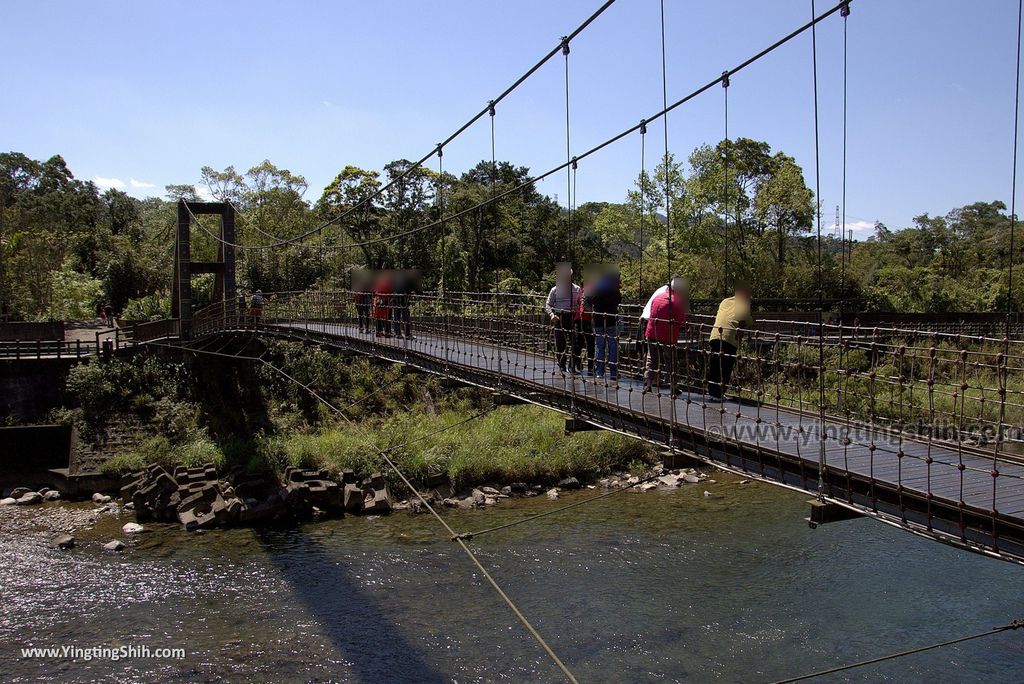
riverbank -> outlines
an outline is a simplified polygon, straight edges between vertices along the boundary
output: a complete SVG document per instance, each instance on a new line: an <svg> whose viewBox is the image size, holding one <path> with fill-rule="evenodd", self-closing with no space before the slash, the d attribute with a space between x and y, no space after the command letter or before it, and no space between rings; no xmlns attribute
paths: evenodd
<svg viewBox="0 0 1024 684"><path fill-rule="evenodd" d="M269 473L282 480L287 467L352 471L359 480L383 472L390 487L401 495L405 487L379 454L382 449L414 483L420 484L444 475L457 491L483 485L505 486L517 482L548 485L570 476L590 482L615 471L643 472L657 460L651 446L610 432L565 433L561 415L533 406L494 406L491 394L474 388L450 388L431 375L405 373L399 365L382 365L292 343L270 342L259 352L339 409L340 414L328 410L304 390L259 366L242 361L200 358L185 363L153 354L76 367L70 373L64 390L69 402L52 412L51 421L75 425L79 436L75 461L79 468L119 477L155 463L169 470L211 463L221 475L239 467L250 473Z"/></svg>

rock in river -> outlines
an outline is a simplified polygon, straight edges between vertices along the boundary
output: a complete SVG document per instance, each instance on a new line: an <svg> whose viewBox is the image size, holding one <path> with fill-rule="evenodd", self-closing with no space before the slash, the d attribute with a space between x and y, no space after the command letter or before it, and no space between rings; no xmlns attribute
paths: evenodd
<svg viewBox="0 0 1024 684"><path fill-rule="evenodd" d="M44 499L38 492L30 491L17 499L17 505L28 505L41 503Z"/></svg>
<svg viewBox="0 0 1024 684"><path fill-rule="evenodd" d="M73 536L65 534L57 537L54 541L54 546L60 549L72 549L75 545L75 539Z"/></svg>
<svg viewBox="0 0 1024 684"><path fill-rule="evenodd" d="M125 547L124 543L119 540L113 540L103 545L104 550L114 552L118 552L122 551Z"/></svg>
<svg viewBox="0 0 1024 684"><path fill-rule="evenodd" d="M0 500L0 505L13 505L17 504L17 499L11 497L7 497Z"/></svg>
<svg viewBox="0 0 1024 684"><path fill-rule="evenodd" d="M140 533L144 531L144 527L137 523L130 523L125 524L122 528L123 533L128 534L135 534Z"/></svg>

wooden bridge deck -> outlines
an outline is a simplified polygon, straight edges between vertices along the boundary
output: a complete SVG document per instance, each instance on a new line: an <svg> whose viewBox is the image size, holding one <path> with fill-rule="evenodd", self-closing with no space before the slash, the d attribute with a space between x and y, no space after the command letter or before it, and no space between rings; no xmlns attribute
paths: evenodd
<svg viewBox="0 0 1024 684"><path fill-rule="evenodd" d="M819 493L819 433L817 416L769 405L731 400L720 402L685 388L674 401L668 392L643 394L639 383L624 377L616 384L588 377L562 375L552 357L471 340L421 333L414 339L374 337L344 323L283 322L259 326L263 333L335 345L391 361L404 363L565 412L601 427L630 434L698 456L719 466L815 495ZM825 460L821 488L827 500L922 535L1013 561L1024 562L1024 466L986 453L946 443L918 441L869 427L844 424L841 420L825 419Z"/></svg>

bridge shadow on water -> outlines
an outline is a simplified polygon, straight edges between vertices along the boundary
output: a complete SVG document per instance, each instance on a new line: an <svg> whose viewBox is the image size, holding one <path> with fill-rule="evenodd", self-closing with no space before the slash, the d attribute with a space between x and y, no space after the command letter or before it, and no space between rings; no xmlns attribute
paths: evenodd
<svg viewBox="0 0 1024 684"><path fill-rule="evenodd" d="M420 682L445 682L450 680L424 658L420 646L412 642L395 623L395 618L380 599L364 589L343 559L329 552L320 541L298 528L258 530L256 536L267 556L292 588L303 609L319 623L322 635L331 643L350 672L338 674L345 681L348 674L355 675L357 681Z"/></svg>

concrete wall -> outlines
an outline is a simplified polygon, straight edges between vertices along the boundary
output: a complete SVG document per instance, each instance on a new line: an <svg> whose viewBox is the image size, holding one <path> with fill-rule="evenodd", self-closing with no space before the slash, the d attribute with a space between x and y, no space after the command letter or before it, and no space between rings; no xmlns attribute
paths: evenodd
<svg viewBox="0 0 1024 684"><path fill-rule="evenodd" d="M63 425L26 425L0 428L0 478L12 474L47 470L53 468L68 468L74 436L72 427Z"/></svg>
<svg viewBox="0 0 1024 684"><path fill-rule="evenodd" d="M22 422L43 422L50 410L60 405L64 399L64 388L69 369L77 362L73 359L44 359L28 361L0 360L0 418L11 417Z"/></svg>

